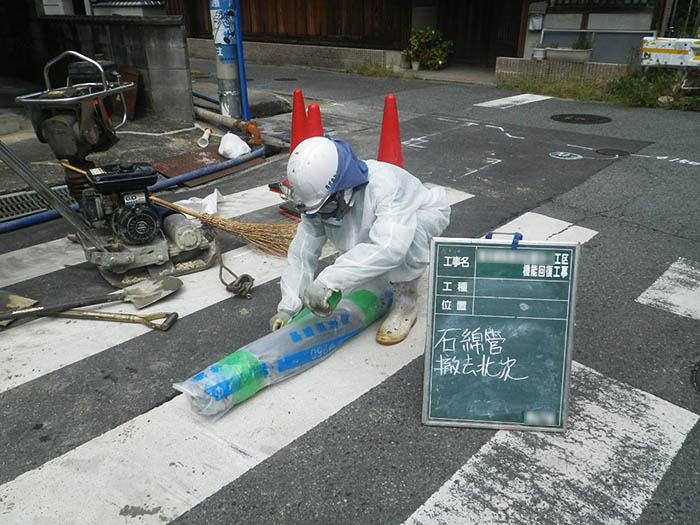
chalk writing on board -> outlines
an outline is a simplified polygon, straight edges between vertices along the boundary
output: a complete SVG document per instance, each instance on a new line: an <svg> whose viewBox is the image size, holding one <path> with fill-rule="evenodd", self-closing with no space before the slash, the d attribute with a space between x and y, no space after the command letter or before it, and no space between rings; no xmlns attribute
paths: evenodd
<svg viewBox="0 0 700 525"><path fill-rule="evenodd" d="M451 328L438 330L440 337L433 347L435 357L434 370L441 376L456 375L497 378L503 381L518 381L525 380L529 376L517 376L514 369L517 365L517 359L503 352L503 346L507 339L501 335L501 331L489 327L483 330L479 327L474 329Z"/></svg>

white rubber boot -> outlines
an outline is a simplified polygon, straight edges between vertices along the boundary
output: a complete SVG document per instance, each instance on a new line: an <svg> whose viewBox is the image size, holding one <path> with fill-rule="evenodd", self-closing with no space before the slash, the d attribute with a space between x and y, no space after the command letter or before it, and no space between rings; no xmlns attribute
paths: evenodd
<svg viewBox="0 0 700 525"><path fill-rule="evenodd" d="M396 344L402 341L406 338L417 319L417 288L418 278L415 281L394 283L394 294L392 308L378 330L376 338L377 342L384 345L391 345Z"/></svg>

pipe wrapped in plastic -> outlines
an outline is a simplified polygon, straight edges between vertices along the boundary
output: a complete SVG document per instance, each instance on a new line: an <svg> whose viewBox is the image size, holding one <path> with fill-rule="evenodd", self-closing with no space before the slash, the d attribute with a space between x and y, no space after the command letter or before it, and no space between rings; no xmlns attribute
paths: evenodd
<svg viewBox="0 0 700 525"><path fill-rule="evenodd" d="M197 413L208 416L220 416L234 406L251 397L264 387L282 381L314 366L329 356L346 341L363 330L386 313L392 301L392 287L387 281L378 279L341 299L330 317L321 319L315 316L307 309L302 310L288 325L257 340L252 342L183 382L175 383L173 387L189 396L193 410Z"/></svg>

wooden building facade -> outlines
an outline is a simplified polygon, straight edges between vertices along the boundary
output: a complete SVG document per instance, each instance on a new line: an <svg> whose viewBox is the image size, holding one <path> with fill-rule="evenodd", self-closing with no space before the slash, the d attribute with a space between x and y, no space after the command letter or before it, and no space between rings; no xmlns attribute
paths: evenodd
<svg viewBox="0 0 700 525"><path fill-rule="evenodd" d="M532 0L240 0L243 34L244 40L297 44L303 44L400 50L406 47L412 27L421 25L411 18L421 9L430 9L432 23L455 43L455 53L450 60L477 65L494 65L497 56L522 57L525 53L525 42L528 31L528 9ZM590 10L612 13L634 10L654 10L655 16L663 10L664 0L548 0L548 13L583 12L585 18ZM189 36L195 38L211 38L211 23L209 13L209 0L166 0L167 13L184 16Z"/></svg>

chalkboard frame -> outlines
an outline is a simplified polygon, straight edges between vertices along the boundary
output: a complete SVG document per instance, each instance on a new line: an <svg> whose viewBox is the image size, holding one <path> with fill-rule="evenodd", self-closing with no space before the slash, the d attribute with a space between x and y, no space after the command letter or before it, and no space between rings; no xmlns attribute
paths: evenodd
<svg viewBox="0 0 700 525"><path fill-rule="evenodd" d="M546 426L511 422L498 422L475 419L442 419L431 417L430 410L433 357L433 332L435 324L435 275L436 277L435 264L438 246L446 244L455 245L493 247L500 247L512 251L514 241L510 239L460 238L436 237L431 240L429 274L429 285L425 345L422 423L426 425L514 430L565 432L567 428L572 355L579 262L581 255L581 244L576 242L530 241L519 240L515 249L521 248L570 249L574 255L570 275L568 310L566 334L563 359L564 377L559 400L561 409L558 424Z"/></svg>

